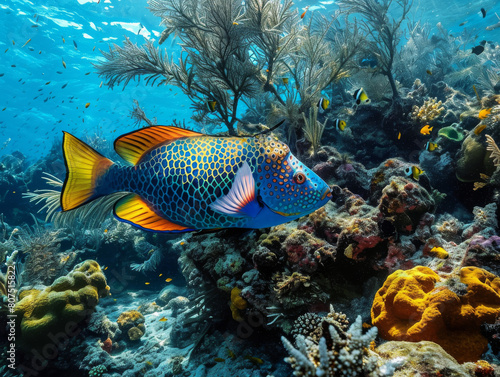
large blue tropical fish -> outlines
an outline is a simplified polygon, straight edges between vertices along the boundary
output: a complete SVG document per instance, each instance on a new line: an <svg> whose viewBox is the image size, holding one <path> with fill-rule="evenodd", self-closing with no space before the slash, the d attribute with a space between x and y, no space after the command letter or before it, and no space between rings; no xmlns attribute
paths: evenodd
<svg viewBox="0 0 500 377"><path fill-rule="evenodd" d="M118 219L143 229L159 232L182 232L206 229L236 228L264 228L287 222L310 213L323 206L331 197L330 188L324 181L292 155L287 145L268 135L260 135L253 137L225 137L211 136L172 126L152 126L120 136L114 143L115 151L132 166L122 166L114 163L69 133L64 132L63 149L67 173L61 195L61 207L63 211L72 210L99 197L118 192L130 192L114 204L114 214Z"/></svg>

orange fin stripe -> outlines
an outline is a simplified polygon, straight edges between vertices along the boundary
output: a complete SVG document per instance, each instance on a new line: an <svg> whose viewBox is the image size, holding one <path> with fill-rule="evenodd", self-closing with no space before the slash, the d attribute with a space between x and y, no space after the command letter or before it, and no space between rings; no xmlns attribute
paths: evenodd
<svg viewBox="0 0 500 377"><path fill-rule="evenodd" d="M124 159L130 163L136 165L144 154L153 148L168 141L172 141L184 137L201 136L201 133L172 126L151 126L124 135L115 140L114 146L117 153Z"/></svg>
<svg viewBox="0 0 500 377"><path fill-rule="evenodd" d="M176 231L185 231L192 230L187 227L172 222L155 213L143 199L138 194L130 194L119 200L115 205L114 210L115 216L124 221L144 229L161 232Z"/></svg>
<svg viewBox="0 0 500 377"><path fill-rule="evenodd" d="M97 179L107 172L113 162L100 154L89 146L72 135L64 131L63 148L64 159L67 171L66 177L61 194L61 207L63 211L74 209L99 197L98 188L96 185Z"/></svg>

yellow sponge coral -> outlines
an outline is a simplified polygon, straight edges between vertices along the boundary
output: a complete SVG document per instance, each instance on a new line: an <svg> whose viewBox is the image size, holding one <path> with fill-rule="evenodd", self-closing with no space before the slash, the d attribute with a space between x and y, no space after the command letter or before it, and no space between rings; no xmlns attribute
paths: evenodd
<svg viewBox="0 0 500 377"><path fill-rule="evenodd" d="M448 288L439 276L429 268L419 266L407 271L399 270L390 275L376 295L372 306L371 315L373 324L378 327L381 337L388 340L419 341L423 340L432 341L440 345L451 355L461 362L478 360L487 347L487 340L480 334L480 325L484 322L493 323L500 312L500 278L482 269L475 267L463 267L460 272L460 281L467 285L467 293L459 295Z"/></svg>
<svg viewBox="0 0 500 377"><path fill-rule="evenodd" d="M106 279L97 262L92 260L87 260L76 265L72 271L66 275L55 280L52 285L42 290L32 289L21 292L19 296L20 300L16 305L14 309L18 319L17 324L20 336L19 342L22 346L38 348L48 344L54 344L58 346L70 337L76 335L77 326L92 313L100 298L107 296L109 292L109 288L106 283Z"/></svg>
<svg viewBox="0 0 500 377"><path fill-rule="evenodd" d="M144 334L146 330L144 325L145 319L143 315L139 312L135 310L125 311L126 312L121 313L117 320L119 327L122 332L127 332L128 336L131 341L135 341L140 339Z"/></svg>
<svg viewBox="0 0 500 377"><path fill-rule="evenodd" d="M240 313L240 310L242 310L246 309L247 305L247 301L240 296L242 290L237 287L234 287L231 291L231 302L230 307L232 314L233 319L239 322L243 321L243 319Z"/></svg>

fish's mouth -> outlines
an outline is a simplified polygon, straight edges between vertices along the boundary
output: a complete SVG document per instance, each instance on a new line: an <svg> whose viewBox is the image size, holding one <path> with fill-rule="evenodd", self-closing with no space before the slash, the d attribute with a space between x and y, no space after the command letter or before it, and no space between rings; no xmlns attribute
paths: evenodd
<svg viewBox="0 0 500 377"><path fill-rule="evenodd" d="M330 198L332 197L332 193L330 188L328 187L323 194L321 198L321 200L323 200L328 196Z"/></svg>

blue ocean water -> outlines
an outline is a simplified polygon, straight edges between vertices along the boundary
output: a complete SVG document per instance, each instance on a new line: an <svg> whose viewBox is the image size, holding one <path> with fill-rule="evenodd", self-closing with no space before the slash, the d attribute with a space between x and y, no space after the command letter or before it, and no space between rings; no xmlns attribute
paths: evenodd
<svg viewBox="0 0 500 377"><path fill-rule="evenodd" d="M114 43L121 45L125 37L140 45L147 39L158 40L162 29L159 25L160 19L152 15L145 0L92 0L30 1L8 0L0 4L0 30L3 37L0 41L0 53L2 57L0 65L0 84L2 88L0 120L0 153L10 153L16 149L31 158L46 154L54 139L61 140L61 130L73 132L78 135L98 133L111 140L116 136L131 130L132 121L129 116L133 103L133 99L137 99L148 115L158 119L158 124L170 124L173 119L184 120L189 124L191 115L189 100L175 87L147 87L142 83L131 83L124 91L121 86L110 91L102 82L92 64L103 58L99 50L107 51L110 45ZM500 37L500 28L489 32L484 27L499 22L494 11L500 11L496 0L475 2L461 1L415 1L410 18L435 25L439 22L452 33L460 33L465 29L477 36L477 42L483 39L497 41ZM300 1L295 4L300 13L309 5L309 11L327 14L336 11L335 0L321 1ZM164 45L171 58L178 59L181 51L177 40L172 35ZM488 10L485 18L480 14L481 7ZM458 25L463 22L468 22L462 28Z"/></svg>
<svg viewBox="0 0 500 377"><path fill-rule="evenodd" d="M389 272L421 264L447 275L456 267L459 253L473 265L485 265L498 275L500 267L491 255L498 252L498 195L490 185L477 192L473 185L480 179L456 179L455 170L461 145L441 138L442 147L432 154L426 144L438 140L437 129L459 121L467 111L462 131L470 134L480 122L472 85L459 82L453 88L465 93L448 104L456 113L451 120L439 120L432 135L422 133L424 123L405 121L406 130L399 130L397 119L381 132L371 120L382 119L390 103L357 109L352 104L352 92L337 113L352 119L345 136L337 130L328 134L328 147L350 146L342 154L330 148L315 160L298 140L293 151L335 190L334 199L316 216L273 229L210 235L164 235L138 230L109 217L91 229L74 227L60 238L50 221L38 229L29 213L40 209L21 197L21 191L45 188L40 172L29 172L30 183L23 182L23 169L51 154L52 171L63 177L61 142L63 130L83 139L97 135L109 143L122 134L138 129L130 115L135 101L161 126L183 121L189 129L201 130L201 126L191 119L193 112L191 100L173 85L148 86L142 81L109 89L94 67L114 43L121 46L126 38L139 46L150 40L157 44L164 26L149 10L147 0L2 0L0 8L0 158L19 152L28 158L21 166L10 166L3 175L6 191L0 193L6 208L1 208L0 245L21 250L20 270L28 259L25 239L48 239L57 244L51 256L60 268L42 283L50 286L51 278L66 275L80 259L96 258L103 269L113 296L102 299L97 308L97 322L106 316L116 325L124 311L139 309L144 314L147 331L139 344L128 341L127 332L110 334L116 346L105 355L107 329L88 329L85 339L44 370L44 376L67 375L67 371L78 367L77 377L91 375L91 369L107 364L109 375L157 375L174 369L172 360L181 357L185 376L290 377L292 368L282 360L288 355L279 336L292 340L292 324L302 314L327 314L330 302L348 309L351 322L368 329L369 323L354 322L358 314L369 322L371 299ZM482 41L499 47L500 27L490 31L485 28L500 22L500 3L496 0L472 2L462 1L415 0L403 31L418 22L430 24L430 36L444 30L453 36L472 36L470 43L462 47L469 54ZM293 5L299 15L332 14L337 10L336 0L300 0ZM276 293L292 276L306 278L305 293L293 300ZM179 38L172 34L161 46L174 62L183 53ZM394 195L406 208L384 207L393 178L400 187ZM177 315L185 310L191 315L199 309L200 323ZM438 74L421 72L431 89ZM196 335L203 332L207 322L208 336L198 343ZM251 335L241 335L243 324L250 323ZM415 77L400 90L406 96ZM406 106L422 104L428 93ZM363 225L348 227L357 215ZM190 361L190 345L200 350ZM420 162L426 174L413 174ZM363 339L368 345L375 336L373 331ZM485 62L497 70L500 62ZM237 116L242 116L247 108L241 105ZM376 256L364 257L367 248ZM470 103L466 112L459 103ZM364 232L359 240L356 233L360 228ZM488 131L496 127L491 120ZM399 47L407 43L404 36Z"/></svg>

